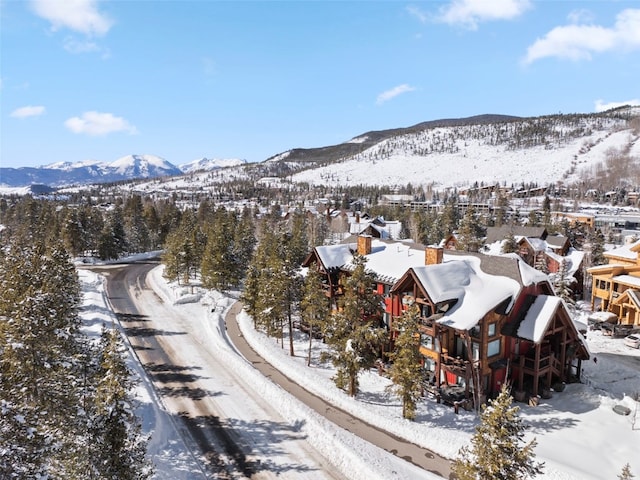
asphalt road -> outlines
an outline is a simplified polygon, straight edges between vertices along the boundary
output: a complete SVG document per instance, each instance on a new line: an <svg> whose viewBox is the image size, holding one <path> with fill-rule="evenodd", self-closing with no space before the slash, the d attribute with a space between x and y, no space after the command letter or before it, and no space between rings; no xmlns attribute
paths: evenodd
<svg viewBox="0 0 640 480"><path fill-rule="evenodd" d="M158 309L162 308L162 300L146 286L145 279L148 272L158 264L152 262L128 264L115 267L93 268L106 276L108 298L124 329L134 350L151 378L158 393L171 403L171 409L180 413L179 421L194 450L200 451L206 467L205 478L264 478L265 468L257 457L248 456L246 452L246 442L242 440L242 432L234 432L232 426L223 422L224 415L216 409L216 403L210 399L206 389L195 387L194 382L199 373L194 366L180 359L179 344L182 336L190 333L179 329L172 331L153 322L161 314L142 310L149 309L150 295L154 296ZM450 462L434 453L379 429L339 409L302 388L257 355L241 334L235 317L243 306L238 302L228 311L226 319L229 339L249 362L264 375L338 426L403 459L444 478L450 478ZM327 478L341 478L324 464L327 469Z"/></svg>

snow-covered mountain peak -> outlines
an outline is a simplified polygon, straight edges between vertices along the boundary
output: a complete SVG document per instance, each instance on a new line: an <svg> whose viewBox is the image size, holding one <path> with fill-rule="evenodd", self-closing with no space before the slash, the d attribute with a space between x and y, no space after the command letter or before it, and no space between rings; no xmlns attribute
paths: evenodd
<svg viewBox="0 0 640 480"><path fill-rule="evenodd" d="M178 168L185 173L192 173L198 171L210 171L222 168L233 167L239 166L247 163L245 159L231 158L230 159L208 158L204 157L188 163L180 165Z"/></svg>

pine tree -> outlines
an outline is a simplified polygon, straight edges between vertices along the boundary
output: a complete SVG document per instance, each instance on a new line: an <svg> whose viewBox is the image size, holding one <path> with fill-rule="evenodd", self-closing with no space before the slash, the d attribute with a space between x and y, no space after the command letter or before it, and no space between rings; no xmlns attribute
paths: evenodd
<svg viewBox="0 0 640 480"><path fill-rule="evenodd" d="M152 467L146 456L146 439L142 436L140 423L134 412L135 403L132 391L134 386L129 369L126 365L123 351L124 347L119 334L115 329L108 330L103 327L100 345L100 359L94 406L95 413L91 426L91 442L90 447L93 469L98 478L125 480L136 480L148 478L154 473Z"/></svg>
<svg viewBox="0 0 640 480"><path fill-rule="evenodd" d="M328 316L330 311L328 298L323 287L321 274L315 269L311 268L304 280L303 295L301 302L301 322L308 328L309 336L309 347L307 365L311 364L312 343L314 332L319 331L324 332Z"/></svg>
<svg viewBox="0 0 640 480"><path fill-rule="evenodd" d="M534 268L539 271L548 275L549 271L546 260L546 255L541 251L537 251L533 254L535 255L534 264Z"/></svg>
<svg viewBox="0 0 640 480"><path fill-rule="evenodd" d="M482 233L478 221L478 219L473 206L469 205L460 223L458 231L458 237L457 249L472 252L477 252L480 246Z"/></svg>
<svg viewBox="0 0 640 480"><path fill-rule="evenodd" d="M569 276L567 269L567 262L564 258L561 263L558 272L554 275L553 284L557 296L558 296L570 306L575 305L575 301L573 298L573 292L571 286L572 280Z"/></svg>
<svg viewBox="0 0 640 480"><path fill-rule="evenodd" d="M233 215L227 215L225 208L219 208L213 216L213 223L209 228L207 232L207 241L204 249L202 261L200 269L202 281L205 288L211 288L226 292L229 287L238 283L236 264L233 245L235 224Z"/></svg>
<svg viewBox="0 0 640 480"><path fill-rule="evenodd" d="M500 393L496 399L490 400L488 405L483 405L479 423L474 434L471 439L471 447L462 447L452 466L452 471L458 480L521 480L533 477L542 472L544 464L535 461L534 449L536 445L536 440L525 443L523 438L526 427L518 415L519 408L512 405L513 400L505 383Z"/></svg>
<svg viewBox="0 0 640 480"><path fill-rule="evenodd" d="M353 258L354 270L344 281L344 293L339 300L339 308L331 317L326 340L332 350L331 354L333 363L337 370L333 380L339 388L345 388L350 396L355 396L358 390L358 375L361 370L372 368L379 357L379 351L387 338L387 333L381 322L382 309L380 295L374 291L375 282L371 274L365 270L366 258L356 253Z"/></svg>
<svg viewBox="0 0 640 480"><path fill-rule="evenodd" d="M621 472L618 476L618 480L631 480L636 477L631 473L631 471L630 466L629 463L625 464Z"/></svg>
<svg viewBox="0 0 640 480"><path fill-rule="evenodd" d="M591 253L590 260L592 266L604 265L607 261L604 255L604 247L605 239L603 234L600 229L595 229L589 236L589 241L591 245Z"/></svg>
<svg viewBox="0 0 640 480"><path fill-rule="evenodd" d="M0 289L3 293L0 301L0 401L16 415L2 416L0 430L6 429L12 418L17 424L15 439L28 441L10 448L24 464L15 463L17 471L34 471L45 465L49 473L59 478L72 478L84 460L81 453L82 412L78 409L82 392L81 359L84 347L79 331L80 321L77 312L80 299L80 289L76 272L60 240L49 246L40 239L14 239L0 256ZM42 461L33 459L37 456L42 457Z"/></svg>
<svg viewBox="0 0 640 480"><path fill-rule="evenodd" d="M513 253L518 250L518 246L514 235L512 229L507 235L504 240L502 244L501 251L502 254Z"/></svg>
<svg viewBox="0 0 640 480"><path fill-rule="evenodd" d="M403 418L414 420L416 413L416 405L422 394L422 385L424 378L424 372L421 364L420 343L420 313L417 307L413 306L404 312L396 324L397 331L399 332L394 344L394 350L388 354L391 362L390 377L393 383L391 390L395 392L403 403Z"/></svg>

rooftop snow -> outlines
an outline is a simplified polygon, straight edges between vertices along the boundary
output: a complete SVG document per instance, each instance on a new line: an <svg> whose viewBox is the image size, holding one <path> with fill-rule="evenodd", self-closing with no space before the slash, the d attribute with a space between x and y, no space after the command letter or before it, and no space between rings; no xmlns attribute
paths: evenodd
<svg viewBox="0 0 640 480"><path fill-rule="evenodd" d="M490 311L505 301L516 296L520 289L519 283L506 277L486 274L480 268L480 259L470 256L444 262L441 264L415 267L413 271L433 302L437 303L450 300L457 299L456 303L450 308L438 322L453 328L461 330L468 330L472 328Z"/></svg>
<svg viewBox="0 0 640 480"><path fill-rule="evenodd" d="M552 318L555 312L562 300L557 296L538 295L535 300L527 312L525 317L518 329L517 335L521 338L533 341L535 343L539 343L543 337Z"/></svg>

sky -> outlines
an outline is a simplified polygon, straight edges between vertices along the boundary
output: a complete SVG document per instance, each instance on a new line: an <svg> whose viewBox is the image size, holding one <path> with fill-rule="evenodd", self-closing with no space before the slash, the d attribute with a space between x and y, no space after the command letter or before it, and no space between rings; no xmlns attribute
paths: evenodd
<svg viewBox="0 0 640 480"><path fill-rule="evenodd" d="M637 0L545 1L524 0L376 1L298 1L121 0L0 0L0 167L40 166L56 162L113 161L130 154L154 154L177 166L201 158L241 158L254 163L293 148L311 148L341 143L368 131L409 126L429 120L495 113L522 116L594 112L622 104L640 104L640 4Z"/></svg>

